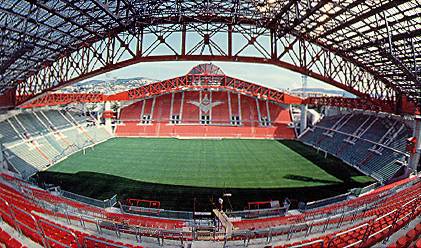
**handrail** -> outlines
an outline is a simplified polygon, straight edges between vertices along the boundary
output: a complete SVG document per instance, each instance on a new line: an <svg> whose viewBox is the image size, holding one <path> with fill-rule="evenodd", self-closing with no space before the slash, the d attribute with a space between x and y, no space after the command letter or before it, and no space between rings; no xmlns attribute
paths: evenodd
<svg viewBox="0 0 421 248"><path fill-rule="evenodd" d="M1 197L0 196L0 201L3 201L7 208L9 213L5 212L6 211L0 208L0 211L4 213L6 215L13 220L13 224L14 224L16 230L20 232L21 232L21 231L17 223L17 221L16 217L15 217L10 205L6 200Z"/></svg>
<svg viewBox="0 0 421 248"><path fill-rule="evenodd" d="M297 248L306 247L310 245L318 244L322 244L321 245L322 248L324 244L324 240L323 239L319 239L317 240L311 241L306 243L302 243L302 244L291 246L291 248Z"/></svg>
<svg viewBox="0 0 421 248"><path fill-rule="evenodd" d="M311 226L318 226L323 227L322 233L329 229L339 229L343 222L343 218L346 218L345 223L354 223L354 215L359 217L357 222L366 222L348 230L344 231L335 235L334 239L359 228L364 228L368 225L371 227L366 230L364 235L363 242L367 242L368 238L373 237L373 232L378 233L378 227L374 228L372 224L382 220L390 215L395 217L398 212L411 210L412 212L403 216L406 217L416 211L417 202L421 199L417 194L419 179L415 179L398 185L394 188L386 188L374 194L362 199L365 205L362 205L356 209L346 205L341 205L340 208L330 212L328 218L323 217L311 222L301 222L287 223L283 226L279 226L276 228L267 227L251 231L247 230L242 232L233 231L233 236L245 237L246 239L276 235L284 235L286 230L289 237L304 233L311 232ZM18 182L10 181L3 181L0 177L0 182L6 186L10 184L11 189L5 187L0 190L0 195L10 196L10 200L17 196L16 202L27 201L49 211L56 213L65 210L66 203L62 206L58 203L51 202L46 206L41 206L43 200L37 199L30 199L30 193L22 191L15 193L13 190L16 186ZM160 228L152 229L156 232L153 234L160 238L177 238L189 233L181 231L181 229L168 230ZM119 221L125 218L123 214L121 219L113 222L115 224L110 228L116 228L118 232L125 232L136 227L136 225L127 225L129 229L123 228L119 228L119 225L126 223ZM387 201L385 206L379 205L379 202L389 200L384 197L395 197L402 196L402 200L397 198L392 202ZM367 210L371 210L374 208L378 208L382 214L376 216L374 212L370 212L368 216L364 215ZM67 215L73 219L78 217L75 211ZM389 211L390 206L396 207L397 203L401 205L400 208ZM99 222L106 220L110 222L110 218L95 218ZM12 214L15 207L17 211L24 211L11 204ZM20 187L27 189L31 189L23 182ZM384 228L385 223L382 222L381 228L385 230L388 228L393 228L393 226ZM7 202L3 205L8 207L7 201L0 197L0 201ZM41 224L37 223L40 228L42 234L44 230ZM4 212L7 209L3 207L0 210ZM357 205L355 201L352 205ZM35 217L36 212L32 212ZM147 230L152 228L145 227ZM400 191L402 194L397 195ZM78 210L76 206L74 210ZM364 202L369 200L369 203Z"/></svg>
<svg viewBox="0 0 421 248"><path fill-rule="evenodd" d="M330 247L334 240L335 239L343 235L354 231L359 229L366 228L365 231L366 234L368 230L369 232L370 226L367 222L363 224L362 224L350 229L344 231L336 234L335 233L334 237L330 238L330 239L327 245L328 248ZM365 237L365 234L364 235Z"/></svg>
<svg viewBox="0 0 421 248"><path fill-rule="evenodd" d="M67 191L63 190L60 190L62 197L69 199L74 200L90 205L102 208L105 209L103 208L109 207L109 205L110 199L102 200L100 200L93 198L81 195Z"/></svg>
<svg viewBox="0 0 421 248"><path fill-rule="evenodd" d="M69 234L73 237L75 242L77 245L77 247L81 247L77 237L73 232L69 230L57 225L40 218L39 221L39 226L40 226L42 231L44 234L45 238L58 244L62 246L66 246L65 244L48 236L45 231L42 225L43 223L45 224L53 227Z"/></svg>
<svg viewBox="0 0 421 248"><path fill-rule="evenodd" d="M393 148L370 140L363 138L357 137L354 135L337 130L336 130L329 128L321 126L317 126L317 125L314 127L329 131L333 131L333 132L345 135L349 137L353 137L358 139L361 140L368 142L368 143L380 146L386 149L388 149L394 152L398 153L407 157L409 157L409 154L406 153Z"/></svg>
<svg viewBox="0 0 421 248"><path fill-rule="evenodd" d="M13 213L15 217L16 217L15 212L13 209L13 208L29 217L33 222L35 225L36 233L38 234L42 241L44 246L47 247L48 247L47 245L46 238L37 221L34 216L30 213L14 205L9 205L11 206L11 210ZM32 227L29 226L25 223L21 221L16 218L16 220L16 222L28 229L32 231ZM21 231L21 228L20 229Z"/></svg>
<svg viewBox="0 0 421 248"><path fill-rule="evenodd" d="M123 245L111 243L104 240L102 240L89 236L85 236L83 240L83 243L84 247L90 247L87 245L87 241L94 241L92 242L103 244L107 246L108 247L125 248L127 248L128 247Z"/></svg>

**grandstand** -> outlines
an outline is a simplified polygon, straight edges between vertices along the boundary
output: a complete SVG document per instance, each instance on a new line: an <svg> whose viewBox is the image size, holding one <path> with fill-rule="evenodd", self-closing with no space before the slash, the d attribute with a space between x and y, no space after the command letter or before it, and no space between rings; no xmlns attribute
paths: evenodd
<svg viewBox="0 0 421 248"><path fill-rule="evenodd" d="M1 141L3 148L4 158L15 172L20 174L24 178L28 178L38 171L43 170L60 160L73 153L111 138L111 134L102 127L97 128L87 127L86 119L73 112L69 112L62 110L43 110L31 112L22 112L0 122L2 136Z"/></svg>
<svg viewBox="0 0 421 248"><path fill-rule="evenodd" d="M31 239L22 241L42 244L50 242L66 246L65 239L69 246L102 244L112 246L115 237L106 237L115 233L119 239L118 244L124 246L161 246L164 242L170 246L177 246L185 242L210 238L227 246L259 246L271 244L275 247L294 246L344 246L352 244L374 245L405 225L417 220L419 213L419 177L398 181L407 174L410 157L407 147L407 140L412 134L411 120L391 115L349 110L326 114L321 120L297 136L299 130L297 122L293 120L291 110L300 99L282 92L280 98L270 98L245 91L243 87L263 87L246 81L227 88L218 77L227 77L219 68L211 64L201 64L192 69L185 77L184 88L134 97L120 108L112 123L107 116L107 104L101 122L76 108L42 107L31 111L27 108L12 113L1 122L4 161L13 174L3 172L3 183L7 189L3 192L5 208L17 215L31 216L28 224L23 220L15 223L5 217L8 227L24 232L27 226L40 230L38 234L25 233ZM40 216L15 205L8 194L12 192L32 208L38 209ZM91 236L79 231L78 226L64 227L74 219L79 219L83 229L95 228L101 235ZM230 196L229 203L224 212L218 212L216 199L227 192ZM146 89L138 88L108 96L113 99L123 96L131 96ZM212 227L215 220L196 216L198 211L208 212L224 228ZM62 216L54 221L48 216L51 210L58 207L64 211ZM39 193L45 203L31 201ZM215 83L197 79L202 77L213 77ZM20 179L37 181L38 187ZM56 233L60 230L60 236L50 237L49 231ZM283 202L279 195L289 198L290 203ZM206 230L213 230L211 237L206 238ZM157 242L143 238L143 236L156 238ZM119 218L110 213L119 212ZM156 218L150 224L147 218ZM124 229L119 222L128 224ZM71 204L78 204L74 211ZM276 90L263 88L267 92ZM55 201L46 200L54 196Z"/></svg>
<svg viewBox="0 0 421 248"><path fill-rule="evenodd" d="M132 206L122 206L122 213L114 213L96 206L86 204L36 188L7 174L2 174L1 191L1 213L6 231L14 228L33 241L21 237L17 240L7 235L2 234L2 241L23 244L35 242L34 247L47 243L48 245L77 247L83 245L89 247L106 246L131 247L178 246L196 239L206 238L204 230L210 228L205 226L199 227L194 232L188 231L189 227L195 226L191 219L191 213L164 211L160 212ZM318 247L331 246L340 247L359 244L366 246L374 245L405 225L420 214L420 178L413 178L392 185L382 187L356 198L305 211L301 214L289 216L252 219L247 219L260 213L251 211L227 213L229 218L235 217L236 221L230 221L229 231L220 230L212 234L211 240L229 246L240 246L261 247L272 243L276 247L314 245ZM415 237L411 233L407 239L404 235L398 242L412 243ZM414 228L419 236L419 226L414 227ZM157 217L152 216L167 216L172 218ZM271 210L268 214L273 214L275 210ZM145 213L140 215L132 213Z"/></svg>
<svg viewBox="0 0 421 248"><path fill-rule="evenodd" d="M301 135L299 139L305 143L334 155L352 166L357 168L367 174L383 182L393 178L408 161L409 156L406 152L406 139L411 137L411 128L403 121L398 119L380 118L377 116L354 113L349 114L338 115L327 117Z"/></svg>
<svg viewBox="0 0 421 248"><path fill-rule="evenodd" d="M261 247L421 247L421 90L421 29L419 1L392 0L378 1L268 1L264 0L212 1L50 0L24 1L0 1L0 221L0 246L11 247ZM94 80L87 91L60 90L67 86L134 64L164 61L202 61L185 74L161 80L145 80L129 88L121 85L121 79L113 80L120 85L111 90ZM243 79L243 75L227 75L217 61L256 63L280 67L303 75L300 94L263 84ZM307 91L308 77L347 92L346 96L326 96Z"/></svg>
<svg viewBox="0 0 421 248"><path fill-rule="evenodd" d="M146 99L137 102L122 109L120 116L122 124L117 126L116 133L119 136L168 137L180 136L191 137L203 136L210 137L267 138L291 139L295 137L294 129L288 127L292 122L288 106L277 105L268 101L259 100L237 93L233 93L229 91L223 92L203 91L193 92L183 92ZM213 105L208 111L207 106ZM209 124L204 127L199 124ZM190 128L195 124L197 128Z"/></svg>

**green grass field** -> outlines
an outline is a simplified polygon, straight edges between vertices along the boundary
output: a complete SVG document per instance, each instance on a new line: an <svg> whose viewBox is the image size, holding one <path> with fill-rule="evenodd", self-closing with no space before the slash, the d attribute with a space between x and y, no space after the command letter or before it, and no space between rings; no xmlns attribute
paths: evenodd
<svg viewBox="0 0 421 248"><path fill-rule="evenodd" d="M82 171L93 172L112 175L145 182L175 185L224 188L287 188L316 186L336 184L342 181L330 174L287 146L275 140L235 140L231 139L219 140L194 140L162 139L114 138L91 149L87 149L85 154L80 152L73 155L49 169L49 171L67 173L74 173Z"/></svg>
<svg viewBox="0 0 421 248"><path fill-rule="evenodd" d="M297 141L253 140L187 140L165 139L123 138L115 138L87 150L85 154L79 152L45 171L39 173L33 178L41 184L46 183L57 185L68 191L100 199L105 199L117 194L119 200L131 198L158 200L163 208L178 210L192 210L194 205L196 209L208 211L217 198L227 192L232 193L231 202L234 209L242 209L249 201L281 200L286 196L296 204L300 201L312 201L344 193L353 188L362 187L372 182L371 178L365 176L332 156L325 157L314 149Z"/></svg>

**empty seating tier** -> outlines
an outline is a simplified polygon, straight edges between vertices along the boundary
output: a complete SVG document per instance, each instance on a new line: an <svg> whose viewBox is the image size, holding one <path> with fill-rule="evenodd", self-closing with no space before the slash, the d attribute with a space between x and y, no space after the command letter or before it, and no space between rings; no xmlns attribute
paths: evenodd
<svg viewBox="0 0 421 248"><path fill-rule="evenodd" d="M302 142L323 150L339 158L357 168L367 174L383 182L391 179L398 174L401 168L407 161L409 156L406 151L406 139L411 137L411 128L407 127L404 121L383 117L354 113L348 114L325 117L313 127L307 130L300 138Z"/></svg>
<svg viewBox="0 0 421 248"><path fill-rule="evenodd" d="M84 148L111 138L111 134L102 126L96 126L86 122L89 118L79 113L60 112L59 110L39 110L41 111L27 112L17 114L1 122L0 123L0 141L3 145L5 158L15 172L20 173L25 179L38 171L45 169L64 157ZM77 126L73 125L72 122L79 125Z"/></svg>
<svg viewBox="0 0 421 248"><path fill-rule="evenodd" d="M115 136L160 137L192 137L247 138L262 138L295 139L295 130L288 126L292 121L288 107L268 101L262 100L232 92L224 91L184 91L171 94L163 95L141 100L123 108L119 117L121 122L116 128Z"/></svg>
<svg viewBox="0 0 421 248"><path fill-rule="evenodd" d="M61 247L155 247L167 244L172 247L183 246L185 242L190 242L202 239L192 219L176 219L129 214L118 208L108 210L65 198L59 193L50 193L13 176L12 174L2 172L0 176L0 216L7 224L21 234L42 246ZM415 177L397 182L391 185L381 187L358 197L288 216L244 220L238 219L232 220L233 228L229 233L221 228L209 233L209 237L215 244L233 247L255 243L259 247L337 247L354 246L365 247L376 246L419 216L421 212L421 195L420 178ZM416 226L396 242L400 244L407 245L414 241L419 228ZM0 240L8 245L17 242L4 233L0 233Z"/></svg>

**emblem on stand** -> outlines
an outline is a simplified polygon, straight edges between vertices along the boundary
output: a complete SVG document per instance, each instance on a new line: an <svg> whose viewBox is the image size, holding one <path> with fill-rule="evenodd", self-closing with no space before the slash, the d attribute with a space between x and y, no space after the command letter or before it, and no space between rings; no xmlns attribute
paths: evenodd
<svg viewBox="0 0 421 248"><path fill-rule="evenodd" d="M187 103L193 104L194 105L198 107L202 112L207 113L214 107L223 103L222 101L218 101L212 102L210 101L208 95L206 94L202 100L201 102L195 101L188 101Z"/></svg>

